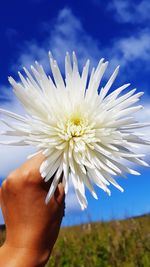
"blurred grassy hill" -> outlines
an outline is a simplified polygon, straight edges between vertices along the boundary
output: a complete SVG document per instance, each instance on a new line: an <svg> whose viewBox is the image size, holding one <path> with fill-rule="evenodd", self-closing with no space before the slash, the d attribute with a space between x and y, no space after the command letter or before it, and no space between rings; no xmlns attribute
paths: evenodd
<svg viewBox="0 0 150 267"><path fill-rule="evenodd" d="M61 229L61 231L51 257L46 267L150 267L150 215L146 215L140 217L132 218L121 221L102 222L96 223L91 223L83 225L66 228ZM0 234L0 243L2 244L4 240L5 236L5 231L1 229Z"/></svg>

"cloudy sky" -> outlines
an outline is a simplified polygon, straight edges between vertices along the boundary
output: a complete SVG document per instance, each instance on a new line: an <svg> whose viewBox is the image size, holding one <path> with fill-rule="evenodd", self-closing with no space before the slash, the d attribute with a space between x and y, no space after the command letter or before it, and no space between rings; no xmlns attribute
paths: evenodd
<svg viewBox="0 0 150 267"><path fill-rule="evenodd" d="M86 59L89 58L92 66L96 65L100 58L103 57L111 62L105 76L106 80L112 71L117 65L121 66L120 72L114 88L125 83L131 82L131 88L137 88L137 91L144 91L145 93L141 101L146 108L136 116L143 121L150 121L150 94L149 90L150 82L150 0L113 0L109 1L93 0L80 1L52 0L31 0L21 1L17 0L9 1L8 0L0 2L0 106L7 109L22 113L24 112L18 102L13 95L7 79L10 74L17 79L17 71L22 69L23 66L29 67L36 60L40 61L48 74L49 68L47 53L50 49L58 61L62 72L64 71L64 59L66 51L70 52L75 51L78 57L81 68ZM129 216L150 212L150 168L143 169L138 167L142 176L128 176L127 180L118 179L125 192L121 193L112 187L112 196L108 197L104 192L98 190L99 200L93 200L88 191L89 208L84 212L80 211L79 206L76 201L74 193L71 187L67 202L67 214L63 224L79 223L84 221L105 220L116 218L123 218ZM20 148L4 147L0 146L0 174L1 180L5 178L11 170L20 165L34 148ZM147 155L146 158L149 163L150 148L143 148ZM150 128L143 131L148 137ZM0 216L0 224L3 220L1 214ZM1 122L0 129L4 127Z"/></svg>

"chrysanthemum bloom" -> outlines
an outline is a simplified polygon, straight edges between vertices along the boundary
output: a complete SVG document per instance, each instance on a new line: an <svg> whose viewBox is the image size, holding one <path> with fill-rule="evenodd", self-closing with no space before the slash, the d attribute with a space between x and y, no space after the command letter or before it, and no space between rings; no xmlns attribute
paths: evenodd
<svg viewBox="0 0 150 267"><path fill-rule="evenodd" d="M65 61L65 81L63 79L57 64L50 54L50 62L53 78L46 75L41 65L36 62L35 67L31 66L32 76L26 68L24 68L26 75L25 79L19 72L21 83L16 82L12 77L9 77L9 81L14 88L14 92L23 105L28 114L24 117L1 109L0 112L5 115L14 119L16 123L4 122L10 129L3 133L4 135L17 136L17 140L9 142L0 142L11 145L34 145L37 149L37 153L42 152L46 157L40 168L41 175L46 182L53 178L46 200L46 204L49 201L55 190L60 179L63 175L62 181L67 194L69 179L71 179L73 183L77 197L82 209L87 208L84 183L96 199L98 199L93 187L94 183L110 195L109 185L112 184L122 191L123 191L114 178L114 176L123 176L127 173L138 175L139 173L126 166L121 160L124 159L145 166L149 165L142 160L143 154L137 154L133 152L133 148L143 144L149 144L149 142L141 138L134 130L149 125L135 121L133 114L141 109L142 105L134 106L143 92L135 94L136 88L124 94L120 94L130 85L128 84L124 85L109 94L107 94L114 81L119 71L119 67L117 67L107 83L97 94L100 87L100 82L107 67L108 63L101 59L96 69L93 68L88 80L89 66L89 59L86 63L81 74L79 74L78 65L75 53L73 53L73 62L72 64L68 52Z"/></svg>

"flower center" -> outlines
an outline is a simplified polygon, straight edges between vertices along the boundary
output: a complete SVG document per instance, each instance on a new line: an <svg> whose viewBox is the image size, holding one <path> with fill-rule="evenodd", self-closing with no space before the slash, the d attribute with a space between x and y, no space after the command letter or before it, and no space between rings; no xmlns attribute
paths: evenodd
<svg viewBox="0 0 150 267"><path fill-rule="evenodd" d="M87 142L88 143L93 141L95 137L95 130L93 127L93 123L90 122L88 115L88 113L81 112L80 110L76 108L77 109L68 116L67 115L64 122L62 122L60 121L57 125L60 138L65 141L69 141L72 139L77 144L81 143L82 141L82 144Z"/></svg>
<svg viewBox="0 0 150 267"><path fill-rule="evenodd" d="M71 120L69 121L73 122L71 123L77 126L79 126L81 123L81 118L76 116L76 117L71 118Z"/></svg>
<svg viewBox="0 0 150 267"><path fill-rule="evenodd" d="M78 137L83 135L85 127L87 126L87 119L83 118L78 114L75 114L71 116L67 121L66 126L67 133L71 139L71 137Z"/></svg>

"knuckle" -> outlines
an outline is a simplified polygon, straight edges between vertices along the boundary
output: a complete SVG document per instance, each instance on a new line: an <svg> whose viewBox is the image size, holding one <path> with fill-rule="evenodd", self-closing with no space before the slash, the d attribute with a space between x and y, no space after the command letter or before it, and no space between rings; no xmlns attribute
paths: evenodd
<svg viewBox="0 0 150 267"><path fill-rule="evenodd" d="M39 184L39 182L37 178L37 174L34 173L33 169L29 168L20 168L16 170L11 172L3 182L1 188L5 191L15 191L24 187L25 189L25 187Z"/></svg>
<svg viewBox="0 0 150 267"><path fill-rule="evenodd" d="M1 186L2 190L8 192L16 192L16 190L19 190L26 187L34 185L35 186L38 182L36 178L36 174L34 173L33 169L29 168L20 168L11 172L3 182Z"/></svg>
<svg viewBox="0 0 150 267"><path fill-rule="evenodd" d="M17 170L13 171L12 171L7 177L5 181L5 185L4 183L5 187L14 186L17 176Z"/></svg>
<svg viewBox="0 0 150 267"><path fill-rule="evenodd" d="M10 173L7 177L7 180L14 180L12 179L16 178L17 174L17 170L15 170L11 172Z"/></svg>
<svg viewBox="0 0 150 267"><path fill-rule="evenodd" d="M21 175L23 177L21 179L23 184L26 185L31 185L36 183L36 181L34 173L32 169L27 169L23 170L23 171Z"/></svg>
<svg viewBox="0 0 150 267"><path fill-rule="evenodd" d="M19 170L12 171L8 176L6 180L4 185L4 189L8 191L15 191L22 188L27 184L28 184L28 180L30 176L30 172L28 170L24 170L18 169Z"/></svg>
<svg viewBox="0 0 150 267"><path fill-rule="evenodd" d="M21 174L22 178L24 181L28 181L32 175L32 170L28 169L24 169Z"/></svg>

